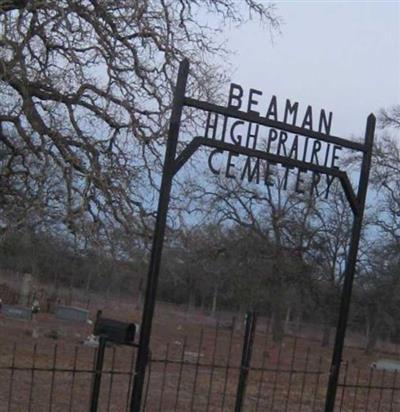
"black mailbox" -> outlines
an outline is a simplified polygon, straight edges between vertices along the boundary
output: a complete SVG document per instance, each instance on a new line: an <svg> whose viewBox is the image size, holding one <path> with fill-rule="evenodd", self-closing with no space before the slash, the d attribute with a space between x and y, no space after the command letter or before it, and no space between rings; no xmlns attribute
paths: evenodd
<svg viewBox="0 0 400 412"><path fill-rule="evenodd" d="M94 326L94 330L93 334L97 336L104 336L110 341L121 344L132 344L135 338L136 326L134 323L130 323L104 318L98 316Z"/></svg>

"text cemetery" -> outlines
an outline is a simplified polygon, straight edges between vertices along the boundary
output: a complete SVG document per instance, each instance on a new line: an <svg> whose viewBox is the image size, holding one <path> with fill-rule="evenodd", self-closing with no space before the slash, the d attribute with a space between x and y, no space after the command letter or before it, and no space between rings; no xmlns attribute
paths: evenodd
<svg viewBox="0 0 400 412"><path fill-rule="evenodd" d="M342 147L320 139L289 132L260 124L259 120L263 118L277 123L297 127L314 132L321 137L330 136L333 114L322 109L315 113L310 105L302 110L298 102L292 102L288 99L280 105L275 95L266 99L261 91L250 89L246 97L242 87L237 84L232 83L230 87L227 107L232 111L243 111L254 116L256 122L248 122L213 112L208 113L204 129L204 137L256 150L264 151L280 158L291 159L323 167L329 169L339 169L339 163ZM318 196L322 194L327 198L335 177L327 174L323 176L320 172L306 170L277 162L230 152L225 157L224 150L218 148L211 151L208 158L208 166L213 174L269 186L277 186L281 189L286 190L291 187L298 193L308 192ZM278 174L280 179L274 179Z"/></svg>

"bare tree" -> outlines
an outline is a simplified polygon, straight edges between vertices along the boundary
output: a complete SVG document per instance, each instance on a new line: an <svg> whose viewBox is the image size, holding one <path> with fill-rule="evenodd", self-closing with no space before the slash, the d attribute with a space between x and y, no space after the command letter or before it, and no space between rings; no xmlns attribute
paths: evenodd
<svg viewBox="0 0 400 412"><path fill-rule="evenodd" d="M340 185L335 185L332 189L330 198L323 202L314 210L313 217L314 225L316 229L314 238L307 253L314 268L312 281L308 286L310 291L310 295L313 299L320 314L323 325L323 329L322 346L328 346L330 338L330 332L336 318L341 287L344 279L351 228L352 218L352 214L347 202L347 200Z"/></svg>
<svg viewBox="0 0 400 412"><path fill-rule="evenodd" d="M400 106L393 106L386 110L381 110L378 120L381 132L375 144L372 169L373 209L370 219L374 229L371 239L366 261L363 266L362 277L358 285L360 298L362 304L365 322L366 340L366 352L374 350L379 337L391 333L398 333L397 323L398 289L398 258L400 247L400 185L399 181L400 169L400 147L398 143L398 132L400 128Z"/></svg>
<svg viewBox="0 0 400 412"><path fill-rule="evenodd" d="M227 22L243 23L247 12L256 15L273 29L279 24L272 6L249 0L240 4L233 0L212 0L205 2L189 0L106 0L0 0L1 47L0 56L0 151L5 165L2 171L2 185L9 185L11 176L20 175L19 179L25 179L24 188L31 188L37 197L42 193L35 185L43 183L51 195L51 201L42 200L43 207L58 204L65 226L78 232L81 218L102 222L107 218L139 235L146 233L149 212L155 203L148 193L149 186L156 185L166 131L177 65L186 56L192 63L190 90L196 95L207 98L215 94L222 78L216 74L217 56L225 56L225 46L217 40L220 27ZM57 180L56 189L47 185L48 181L40 182L40 168L45 165L46 179ZM2 209L13 200L15 193L9 191L2 200Z"/></svg>
<svg viewBox="0 0 400 412"><path fill-rule="evenodd" d="M272 328L274 339L278 341L283 338L284 330L284 313L288 306L286 293L301 277L305 270L304 252L312 238L313 234L309 229L314 205L307 195L303 196L287 185L287 177L277 172L273 175L274 187L219 177L215 179L206 187L199 187L203 199L207 199L210 208L216 215L220 222L232 222L245 228L252 236L247 235L247 241L252 243L247 245L246 262L236 268L245 283L248 279L248 274L262 271L263 278L271 300L270 305L273 319ZM243 252L246 252L246 246L242 244ZM257 257L254 253L256 249L258 253Z"/></svg>

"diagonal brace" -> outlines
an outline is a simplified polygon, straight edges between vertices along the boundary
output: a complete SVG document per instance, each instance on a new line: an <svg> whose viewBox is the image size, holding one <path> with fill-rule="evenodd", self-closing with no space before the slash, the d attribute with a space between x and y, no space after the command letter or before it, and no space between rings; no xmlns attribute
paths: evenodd
<svg viewBox="0 0 400 412"><path fill-rule="evenodd" d="M196 151L201 145L201 142L199 137L195 137L185 148L179 155L175 160L173 166L172 171L173 177L181 168L189 159Z"/></svg>

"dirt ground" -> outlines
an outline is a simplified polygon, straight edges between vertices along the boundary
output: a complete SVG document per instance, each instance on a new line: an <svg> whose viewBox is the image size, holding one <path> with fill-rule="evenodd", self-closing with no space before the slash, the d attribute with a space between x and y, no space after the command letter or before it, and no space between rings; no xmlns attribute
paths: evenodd
<svg viewBox="0 0 400 412"><path fill-rule="evenodd" d="M200 311L187 312L183 307L158 302L155 315L151 345L151 362L146 381L146 411L188 410L209 411L234 410L244 331L243 317L237 316L232 328L233 313L220 313L217 319ZM92 324L57 320L52 314L40 313L31 321L22 321L0 318L0 380L0 411L86 411L89 405L96 349L83 345L84 339L92 333ZM267 318L259 318L245 400L245 410L296 411L321 411L323 406L332 348L321 348L318 328L310 325L293 334L288 334L280 345L272 342ZM374 410L400 410L400 398L397 391L400 387L396 373L375 371L369 366L380 357L398 359L398 349L396 345L381 346L381 351L366 356L355 334L349 334L343 361L341 381L347 388L339 388L337 401L342 411ZM136 349L112 346L106 350L99 411L125 411L129 403ZM105 317L126 321L140 323L141 313L135 302L120 298L107 300L92 297L88 308L93 321L99 308ZM87 301L73 301L72 305L86 308Z"/></svg>

